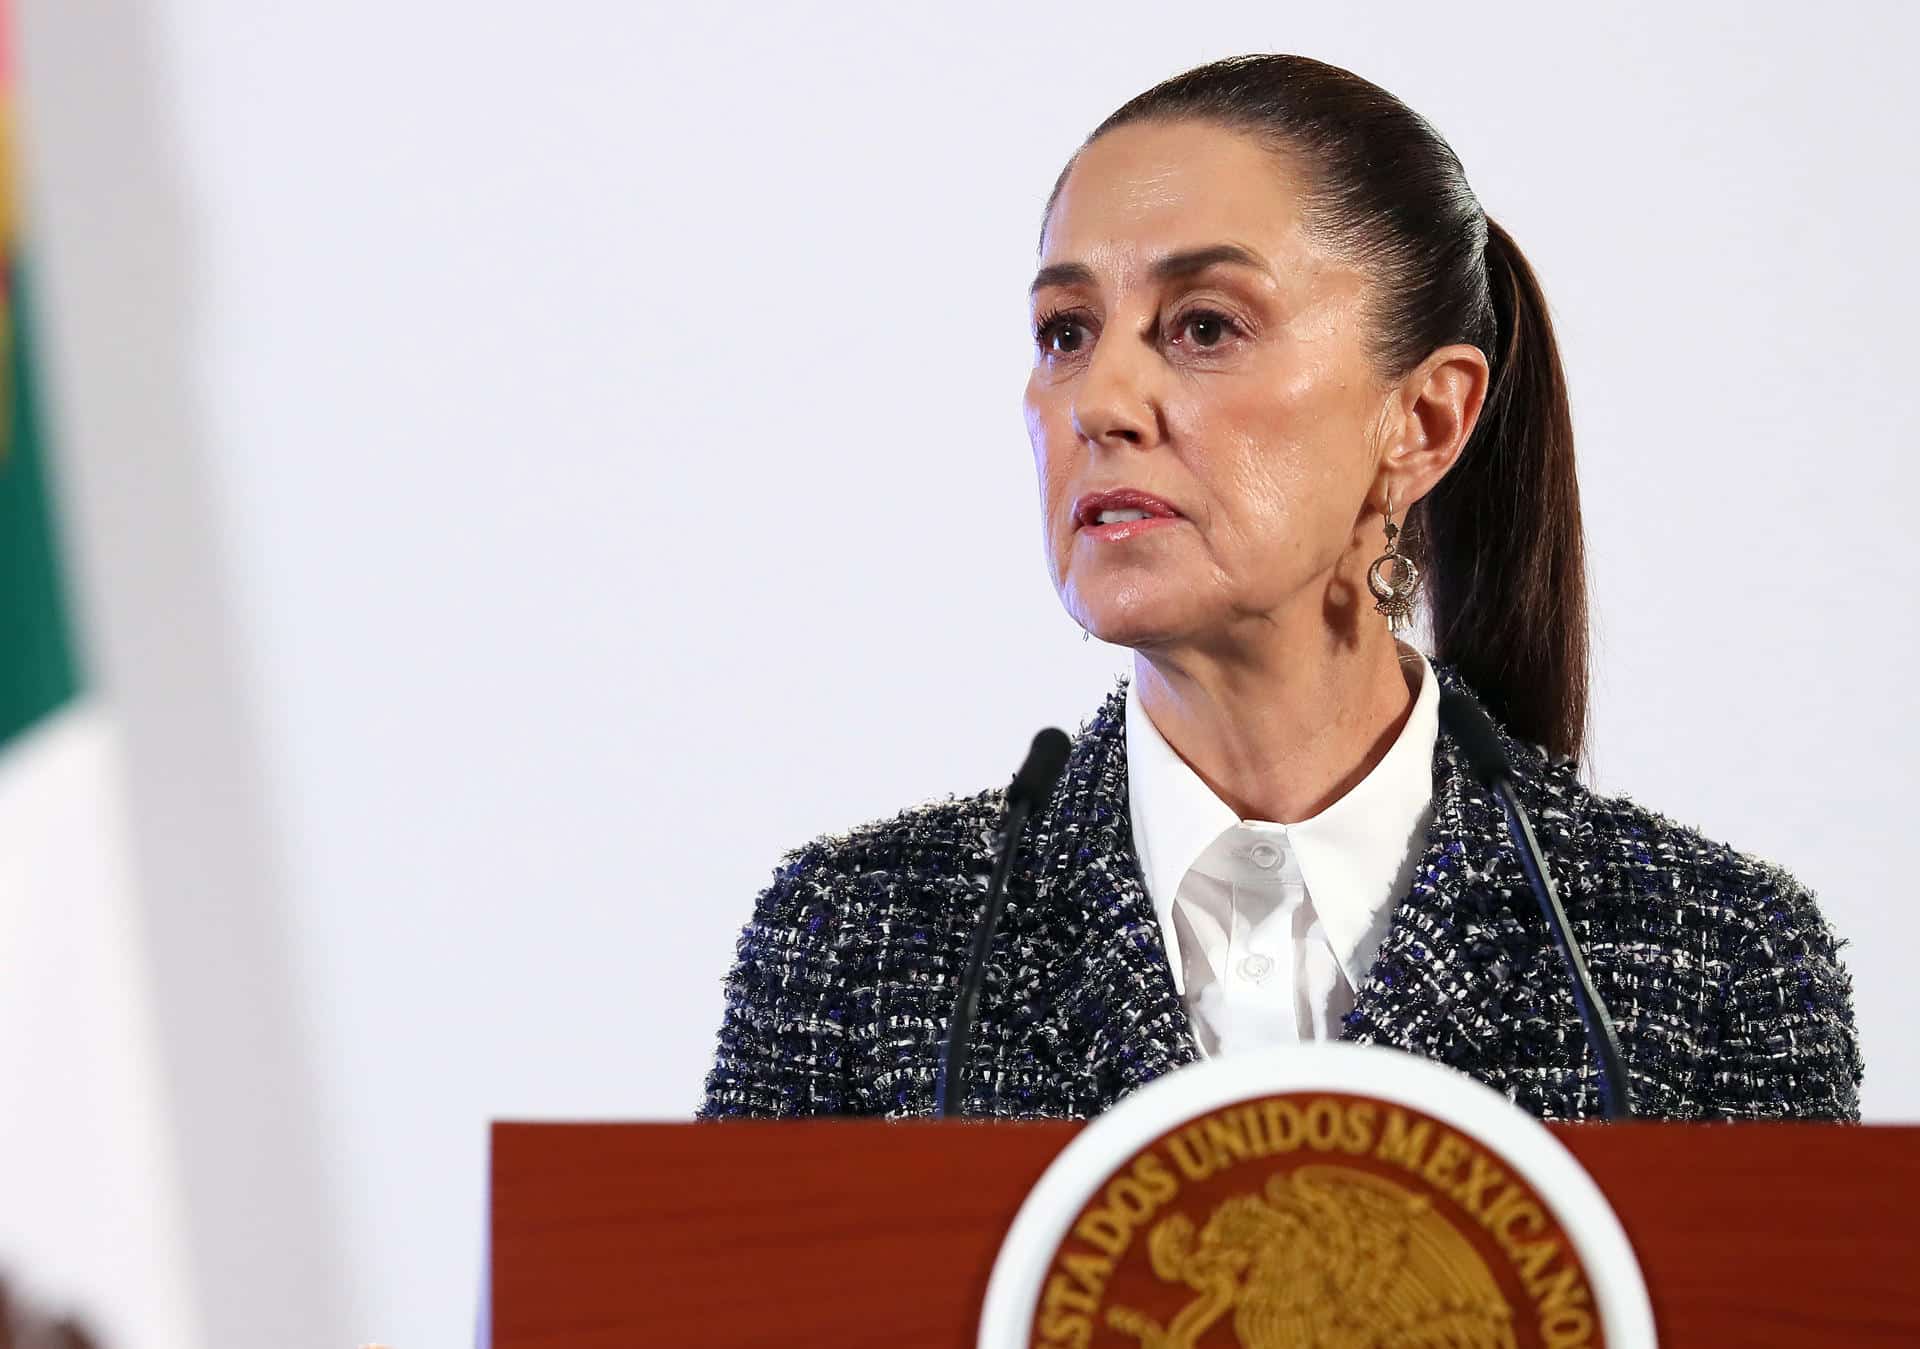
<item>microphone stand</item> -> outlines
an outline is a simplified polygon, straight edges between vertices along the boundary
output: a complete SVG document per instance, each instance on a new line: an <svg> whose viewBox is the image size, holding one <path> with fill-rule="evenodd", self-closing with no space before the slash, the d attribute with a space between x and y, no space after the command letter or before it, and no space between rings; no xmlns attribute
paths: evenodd
<svg viewBox="0 0 1920 1349"><path fill-rule="evenodd" d="M938 1117L946 1118L962 1114L971 1062L971 1043L988 957L1004 904L1006 887L1023 827L1035 806L1049 795L1065 767L1070 748L1069 738L1058 728L1047 728L1036 734L1027 758L1008 789L1005 837L991 876L984 908L976 927L970 956L943 1051L936 1088Z"/></svg>
<svg viewBox="0 0 1920 1349"><path fill-rule="evenodd" d="M1600 1069L1603 1118L1611 1119L1632 1118L1630 1084L1619 1039L1609 1010L1594 985L1582 952L1570 926L1527 813L1514 789L1511 764L1489 718L1479 704L1468 695L1450 691L1441 695L1439 714L1461 745L1478 779L1499 798L1509 831L1530 886L1566 968L1573 998L1588 1044Z"/></svg>

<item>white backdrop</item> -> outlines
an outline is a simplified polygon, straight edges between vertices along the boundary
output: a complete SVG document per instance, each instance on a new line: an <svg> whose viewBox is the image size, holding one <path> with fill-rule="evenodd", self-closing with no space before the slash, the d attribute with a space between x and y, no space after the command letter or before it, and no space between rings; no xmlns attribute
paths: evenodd
<svg viewBox="0 0 1920 1349"><path fill-rule="evenodd" d="M1907 679L1916 654L1905 517L1916 482L1908 401L1917 294L1911 8L1747 6L1723 18L1646 5L1597 14L1524 5L1206 6L697 7L489 0L30 0L22 6L31 206L72 520L100 664L123 711L153 968L206 1322L216 1345L453 1344L468 1332L478 1293L487 1120L501 1116L685 1118L699 1098L733 939L780 852L820 832L1005 779L1039 724L1079 725L1127 654L1081 641L1047 585L1020 396L1029 354L1023 302L1045 193L1079 138L1123 99L1178 69L1239 50L1294 50L1345 65L1401 95L1450 137L1487 209L1519 239L1554 303L1574 397L1598 609L1596 779L1797 872L1849 938L1874 1119L1920 1119L1910 886L1897 864L1919 761Z"/></svg>

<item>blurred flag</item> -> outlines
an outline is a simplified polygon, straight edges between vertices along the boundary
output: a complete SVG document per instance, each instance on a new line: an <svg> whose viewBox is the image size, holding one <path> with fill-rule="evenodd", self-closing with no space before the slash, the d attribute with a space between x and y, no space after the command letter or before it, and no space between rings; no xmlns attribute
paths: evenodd
<svg viewBox="0 0 1920 1349"><path fill-rule="evenodd" d="M13 150L14 102L8 61L0 74L0 204L0 400L4 400L0 446L0 635L0 747L69 699L77 690L78 678L48 496L30 366L31 334L23 301ZM0 0L0 25L10 25L6 4ZM5 61L7 37L0 35L0 61Z"/></svg>
<svg viewBox="0 0 1920 1349"><path fill-rule="evenodd" d="M57 506L58 457L37 399L34 326L18 191L12 4L0 0L0 870L0 1207L0 1278L16 1301L77 1318L108 1349L185 1349L195 1342L184 1222L128 843L117 729L110 709L87 684Z"/></svg>

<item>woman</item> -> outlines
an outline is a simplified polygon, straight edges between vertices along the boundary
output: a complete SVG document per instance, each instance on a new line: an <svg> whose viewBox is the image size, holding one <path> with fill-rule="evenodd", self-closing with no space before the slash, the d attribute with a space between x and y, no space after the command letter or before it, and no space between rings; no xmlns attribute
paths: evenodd
<svg viewBox="0 0 1920 1349"><path fill-rule="evenodd" d="M1134 649L1134 667L1078 732L1064 776L1024 830L980 1005L968 1114L1090 1117L1142 1083L1202 1056L1332 1037L1390 1045L1455 1066L1544 1118L1597 1114L1600 1086L1565 973L1494 799L1436 714L1440 692L1469 693L1494 717L1564 906L1622 1042L1635 1112L1664 1118L1858 1117L1859 1058L1848 977L1813 897L1788 874L1578 779L1589 680L1583 549L1565 384L1540 287L1512 239L1485 216L1448 144L1393 96L1345 71L1297 56L1247 56L1196 68L1133 99L1094 131L1062 173L1047 208L1033 296L1035 362L1025 398L1053 579L1067 611L1093 636ZM928 1113L959 980L999 843L1005 787L922 806L788 853L742 934L701 1116ZM1432 661L1395 637L1418 578L1431 619Z"/></svg>

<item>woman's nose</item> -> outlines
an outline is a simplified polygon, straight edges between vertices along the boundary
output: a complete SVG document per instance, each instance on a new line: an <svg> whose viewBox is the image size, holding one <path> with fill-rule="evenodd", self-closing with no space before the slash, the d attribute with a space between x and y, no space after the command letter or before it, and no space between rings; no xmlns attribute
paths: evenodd
<svg viewBox="0 0 1920 1349"><path fill-rule="evenodd" d="M1073 428L1080 437L1091 445L1142 447L1155 439L1157 416L1148 386L1149 372L1143 368L1148 353L1114 349L1130 345L1119 341L1097 348L1075 388L1071 407Z"/></svg>

